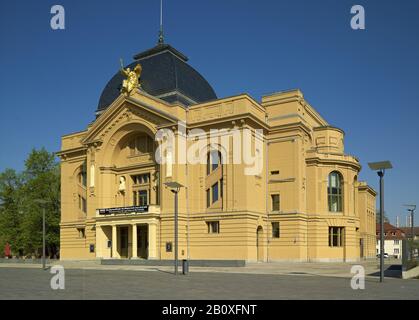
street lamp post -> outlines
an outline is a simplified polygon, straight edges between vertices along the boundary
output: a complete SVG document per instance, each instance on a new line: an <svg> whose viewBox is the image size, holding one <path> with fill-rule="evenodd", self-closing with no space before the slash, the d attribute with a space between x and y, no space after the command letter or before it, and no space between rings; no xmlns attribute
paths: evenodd
<svg viewBox="0 0 419 320"><path fill-rule="evenodd" d="M410 246L411 255L411 259L413 259L413 243L415 235L414 234L414 212L416 208L416 205L404 205L404 206L409 208L407 209L410 213L411 217L411 240L412 242Z"/></svg>
<svg viewBox="0 0 419 320"><path fill-rule="evenodd" d="M42 257L42 268L45 269L46 269L46 233L45 210L45 205L49 202L43 199L36 199L35 202L41 205L42 205L43 213L42 231L43 237L43 247L42 252L43 250Z"/></svg>
<svg viewBox="0 0 419 320"><path fill-rule="evenodd" d="M180 190L180 188L185 187L179 183L175 182L166 182L165 185L171 189L171 191L175 194L174 205L174 235L175 239L174 258L174 265L175 269L174 271L175 275L178 275L178 194Z"/></svg>
<svg viewBox="0 0 419 320"><path fill-rule="evenodd" d="M380 178L380 282L384 282L384 175L386 169L392 169L392 164L388 161L382 161L380 162L368 163L371 170L377 171L377 173Z"/></svg>

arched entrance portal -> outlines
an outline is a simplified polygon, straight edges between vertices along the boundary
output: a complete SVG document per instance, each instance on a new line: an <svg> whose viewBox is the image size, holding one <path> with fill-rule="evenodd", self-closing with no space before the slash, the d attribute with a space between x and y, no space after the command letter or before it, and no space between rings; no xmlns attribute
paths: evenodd
<svg viewBox="0 0 419 320"><path fill-rule="evenodd" d="M257 261L259 262L263 262L265 259L264 255L263 238L263 229L260 225L257 229L256 241L257 251Z"/></svg>

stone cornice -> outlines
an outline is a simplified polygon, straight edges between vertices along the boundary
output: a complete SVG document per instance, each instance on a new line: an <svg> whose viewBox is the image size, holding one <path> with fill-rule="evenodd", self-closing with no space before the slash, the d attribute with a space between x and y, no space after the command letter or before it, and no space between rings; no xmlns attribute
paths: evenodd
<svg viewBox="0 0 419 320"><path fill-rule="evenodd" d="M231 126L231 122L236 120L238 124L240 121L245 119L249 119L253 121L261 127L266 130L269 130L269 126L264 122L251 113L243 113L241 114L236 114L236 115L213 119L206 120L194 122L187 124L187 128L189 129L200 128L204 126L211 126L219 124L228 123L230 124L226 126L226 128L230 128Z"/></svg>
<svg viewBox="0 0 419 320"><path fill-rule="evenodd" d="M316 155L318 156L307 157L306 160L306 164L309 165L315 165L319 164L326 165L340 165L352 167L354 169L359 172L361 170L361 166L358 161L356 163L355 159L349 156L341 156L346 158L348 158L347 159L335 157L332 156L327 158Z"/></svg>
<svg viewBox="0 0 419 320"><path fill-rule="evenodd" d="M75 153L81 152L83 153L87 151L87 148L85 147L76 147L78 148L74 148L60 151L55 153L55 155L59 157L63 160L67 160L66 159L70 154Z"/></svg>

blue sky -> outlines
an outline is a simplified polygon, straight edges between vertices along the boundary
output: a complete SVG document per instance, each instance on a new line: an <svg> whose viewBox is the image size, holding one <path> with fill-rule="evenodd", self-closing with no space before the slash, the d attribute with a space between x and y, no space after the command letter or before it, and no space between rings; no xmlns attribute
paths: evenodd
<svg viewBox="0 0 419 320"><path fill-rule="evenodd" d="M263 94L299 87L309 102L323 115L330 124L342 128L346 133L345 142L346 152L358 156L363 167L360 177L378 190L378 177L368 169L367 162L388 159L393 162L394 169L386 173L386 211L394 224L397 214L404 222L407 213L402 204L407 203L419 203L419 128L417 121L419 114L419 0L392 1L300 0L210 0L165 0L164 18L166 41L189 57L189 63L203 74L221 97L247 92L259 101ZM85 129L93 119L101 91L118 68L120 56L127 63L131 61L133 55L155 45L159 26L159 0L82 1L78 0L38 1L8 1L0 0L0 137L0 170L10 167L19 170L23 168L25 158L32 148L45 146L49 151L59 151L61 135ZM366 30L356 32L350 28L350 8L357 3L363 5L366 12ZM66 30L53 31L50 27L50 7L55 4L63 5L66 11Z"/></svg>

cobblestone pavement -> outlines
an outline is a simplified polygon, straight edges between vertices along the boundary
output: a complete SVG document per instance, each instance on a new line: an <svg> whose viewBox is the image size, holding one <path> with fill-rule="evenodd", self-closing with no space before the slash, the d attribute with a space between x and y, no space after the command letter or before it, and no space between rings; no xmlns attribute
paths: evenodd
<svg viewBox="0 0 419 320"><path fill-rule="evenodd" d="M379 283L377 278L368 277L365 282L365 290L353 290L350 285L350 278L312 275L294 275L241 273L205 272L192 272L187 275L180 275L176 276L169 272L154 268L154 272L145 271L77 269L65 268L65 290L52 290L50 284L53 275L47 270L42 270L38 268L14 268L3 266L0 270L0 299L145 299L149 300L174 299L186 300L205 299L279 299L419 299L419 280L406 280L386 278L384 283Z"/></svg>

